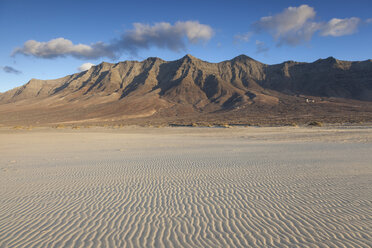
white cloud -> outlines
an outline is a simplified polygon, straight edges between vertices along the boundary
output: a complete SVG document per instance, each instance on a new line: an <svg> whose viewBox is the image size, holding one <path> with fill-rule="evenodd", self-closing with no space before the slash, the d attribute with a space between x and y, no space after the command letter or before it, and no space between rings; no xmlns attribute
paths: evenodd
<svg viewBox="0 0 372 248"><path fill-rule="evenodd" d="M187 34L186 35L188 40L192 43L196 43L200 42L207 41L214 35L214 31L213 30L210 26L203 24L201 24L197 21L187 21L185 22L178 22L174 25L174 29L178 30L178 32Z"/></svg>
<svg viewBox="0 0 372 248"><path fill-rule="evenodd" d="M292 32L289 32L281 37L280 38L277 44L280 46L280 45L287 44L294 46L298 45L304 42L311 40L311 39L316 31L317 31L322 27L321 23L310 22L306 22L301 29L296 30Z"/></svg>
<svg viewBox="0 0 372 248"><path fill-rule="evenodd" d="M309 19L313 19L315 17L316 13L313 8L307 5L302 5L298 7L289 7L283 11L283 12L273 16L262 17L257 24L260 28L267 29L274 31L275 35L279 37L280 36L294 30L298 30L302 28Z"/></svg>
<svg viewBox="0 0 372 248"><path fill-rule="evenodd" d="M79 44L73 44L70 40L62 38L57 38L51 40L47 42L40 42L33 40L26 41L22 48L17 48L13 51L12 55L20 54L29 55L42 58L50 58L63 57L69 55L78 58L90 58L109 57L113 57L114 55L108 46L101 42L98 42L91 45Z"/></svg>
<svg viewBox="0 0 372 248"><path fill-rule="evenodd" d="M82 59L95 59L103 57L116 58L123 53L129 53L133 55L137 54L138 50L143 49L148 49L152 47L157 47L177 51L186 50L186 41L193 44L208 41L214 34L213 30L209 25L201 24L197 21L187 21L185 22L177 22L173 25L166 22L156 23L152 26L147 24L137 23L133 23L133 29L125 31L121 37L109 43L97 42L89 45L85 44L73 44L73 42L64 38L58 38L45 42L41 42L33 40L26 41L22 47L17 48L13 51L12 55L20 54L42 58L52 58L70 56Z"/></svg>
<svg viewBox="0 0 372 248"><path fill-rule="evenodd" d="M187 49L184 38L191 43L196 44L196 43L208 41L214 34L213 30L210 26L194 21L187 21L185 22L176 22L173 26L169 23L165 22L156 23L152 26L147 24L137 23L133 24L134 28L124 33L121 38L113 45L119 50L123 50L135 55L139 49L148 49L151 47L165 48L174 51L179 51Z"/></svg>
<svg viewBox="0 0 372 248"><path fill-rule="evenodd" d="M321 29L321 35L324 36L335 36L335 37L353 34L357 31L358 26L361 20L359 18L353 17L351 18L339 19L335 18L331 19L328 23L324 24L322 28Z"/></svg>
<svg viewBox="0 0 372 248"><path fill-rule="evenodd" d="M302 5L298 7L289 7L283 10L282 12L275 15L263 17L253 25L256 33L265 32L269 32L276 41L278 46L285 44L295 46L311 39L315 33L319 31L321 36L340 36L349 35L355 33L360 23L360 19L355 17L342 19L333 18L328 22L317 22L313 21L316 16L315 9L307 5Z"/></svg>
<svg viewBox="0 0 372 248"><path fill-rule="evenodd" d="M370 24L372 23L372 18L368 18L370 19L367 19L366 18L365 23Z"/></svg>
<svg viewBox="0 0 372 248"><path fill-rule="evenodd" d="M303 41L309 40L317 29L317 25L311 21L316 15L315 9L307 5L302 5L298 7L290 7L286 9L282 12L276 15L263 17L258 21L254 25L256 32L260 32L265 31L269 32L278 42L278 44L287 43L295 45Z"/></svg>
<svg viewBox="0 0 372 248"><path fill-rule="evenodd" d="M85 63L78 67L79 72L80 71L84 71L89 70L92 66L96 65L91 63L87 62L89 63Z"/></svg>

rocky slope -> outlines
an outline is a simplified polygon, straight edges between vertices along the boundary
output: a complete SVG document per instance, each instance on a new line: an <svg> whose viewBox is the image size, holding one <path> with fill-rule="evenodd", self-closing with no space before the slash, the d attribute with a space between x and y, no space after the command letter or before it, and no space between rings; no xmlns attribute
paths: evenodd
<svg viewBox="0 0 372 248"><path fill-rule="evenodd" d="M372 61L352 62L338 60L331 57L311 63L302 63L290 61L275 65L266 65L244 55L218 63L210 63L186 54L182 59L168 62L157 58L149 58L141 62L135 61L126 61L114 64L104 62L86 71L53 80L42 80L32 79L25 85L0 94L0 124L27 123L47 124L65 122L115 122L138 123L164 122L221 121L242 123L255 118L259 121L303 119L307 116L325 116L329 113L338 118L351 115L360 119L365 120L371 117L372 85Z"/></svg>

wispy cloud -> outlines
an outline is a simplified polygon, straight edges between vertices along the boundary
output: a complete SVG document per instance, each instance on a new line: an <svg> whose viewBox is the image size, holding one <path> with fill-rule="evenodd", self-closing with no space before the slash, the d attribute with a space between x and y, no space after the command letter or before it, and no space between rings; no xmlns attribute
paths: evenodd
<svg viewBox="0 0 372 248"><path fill-rule="evenodd" d="M149 49L153 47L161 48L176 51L186 50L187 43L195 44L208 41L214 35L214 31L209 25L201 24L197 21L187 21L185 22L177 22L173 25L166 22L156 23L153 25L138 23L133 23L133 29L125 31L123 35L109 43L99 42L91 44L75 44L71 41L62 37L43 42L32 40L26 41L23 46L14 49L12 56L19 54L49 59L52 58L70 56L81 59L95 59L104 57L115 58L119 56L123 53L128 53L132 55L137 55L138 51L142 49Z"/></svg>
<svg viewBox="0 0 372 248"><path fill-rule="evenodd" d="M282 12L275 15L263 17L258 21L253 24L254 31L257 33L266 32L270 33L276 41L278 46L285 44L295 46L304 42L311 40L314 34L319 31L321 36L332 36L337 37L352 34L356 32L360 23L360 18L354 17L342 19L334 18L327 22L315 22L316 13L313 7L306 5L302 5L298 7L289 7L283 10Z"/></svg>
<svg viewBox="0 0 372 248"><path fill-rule="evenodd" d="M235 43L236 42L241 41L245 42L249 42L253 34L253 32L249 32L242 34L238 34L234 36Z"/></svg>
<svg viewBox="0 0 372 248"><path fill-rule="evenodd" d="M91 63L87 62L89 63L84 63L76 69L80 70L78 71L84 71L89 70L92 66L96 65Z"/></svg>
<svg viewBox="0 0 372 248"><path fill-rule="evenodd" d="M266 45L264 42L258 40L257 39L255 43L256 45L256 53L264 53L268 51L269 51L269 47L267 46Z"/></svg>
<svg viewBox="0 0 372 248"><path fill-rule="evenodd" d="M22 72L10 66L3 66L5 67L0 67L2 70L3 71L6 73L15 74L17 75L22 73Z"/></svg>

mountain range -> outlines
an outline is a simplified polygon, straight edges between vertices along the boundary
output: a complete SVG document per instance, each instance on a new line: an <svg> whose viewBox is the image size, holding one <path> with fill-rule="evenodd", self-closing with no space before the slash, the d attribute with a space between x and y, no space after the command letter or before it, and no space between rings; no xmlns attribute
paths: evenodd
<svg viewBox="0 0 372 248"><path fill-rule="evenodd" d="M244 124L270 124L303 123L316 120L328 122L351 122L372 121L372 60L350 62L338 60L331 57L310 63L287 61L280 64L268 65L243 55L218 63L211 63L201 60L190 55L186 55L179 60L165 61L159 58L151 57L142 61L126 61L113 64L104 62L85 71L52 80L32 79L24 85L0 94L0 125L48 125L60 123L164 124L217 123Z"/></svg>

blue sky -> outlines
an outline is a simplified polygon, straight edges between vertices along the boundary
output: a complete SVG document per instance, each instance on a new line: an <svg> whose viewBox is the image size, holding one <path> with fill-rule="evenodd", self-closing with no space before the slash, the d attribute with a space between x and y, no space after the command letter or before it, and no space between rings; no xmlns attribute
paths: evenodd
<svg viewBox="0 0 372 248"><path fill-rule="evenodd" d="M224 0L204 1L145 1L141 0L131 1L92 1L42 1L0 0L0 28L2 32L0 51L0 92L22 85L32 78L45 79L57 78L78 72L81 65L87 63L98 64L103 61L114 62L126 60L141 60L148 57L159 57L166 60L175 60L189 53L201 59L214 62L230 59L241 54L245 54L255 59L268 64L280 63L287 60L311 62L317 59L332 56L344 60L364 60L372 58L372 5L370 0L338 1L287 1L283 0L251 1L228 1Z"/></svg>

